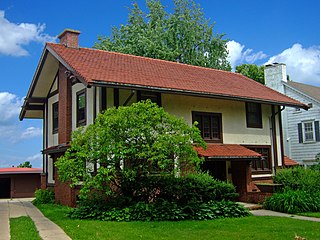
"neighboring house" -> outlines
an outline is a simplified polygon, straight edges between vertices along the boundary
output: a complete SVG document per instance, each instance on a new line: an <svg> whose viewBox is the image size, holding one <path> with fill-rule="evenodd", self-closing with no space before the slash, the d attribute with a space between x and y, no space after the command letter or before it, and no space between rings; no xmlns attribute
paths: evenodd
<svg viewBox="0 0 320 240"><path fill-rule="evenodd" d="M71 138L71 132L81 126L86 126L93 123L98 113L107 108L129 105L140 100L150 99L175 116L184 118L189 125L197 121L203 137L208 143L208 150L198 149L200 155L206 158L203 168L219 179L226 180L234 183L240 195L240 200L249 200L260 196L253 182L257 181L270 180L273 172L278 167L283 166L284 160L282 143L280 110L282 106L289 106L299 108L308 108L301 103L275 91L240 74L177 63L118 53L78 47L78 39L79 31L67 30L59 35L60 44L47 43L45 47L21 111L19 119L30 118L43 119L44 143L43 149L44 159L43 165L45 174L41 179L46 186L53 186L56 194L56 201L68 205L75 205L77 189L73 189L58 180L54 164L57 158L63 154L69 146Z"/></svg>
<svg viewBox="0 0 320 240"><path fill-rule="evenodd" d="M30 197L34 197L35 190L40 188L41 178L40 176L42 172L42 168L21 168L13 167L11 168L0 168L0 198L17 198Z"/></svg>
<svg viewBox="0 0 320 240"><path fill-rule="evenodd" d="M277 63L265 66L265 84L271 88L309 106L309 111L299 108L286 107L283 112L283 130L285 150L284 151L287 156L303 165L310 165L314 163L316 154L320 153L320 134L319 130L320 112L320 87L317 87L288 80L287 79L286 65Z"/></svg>

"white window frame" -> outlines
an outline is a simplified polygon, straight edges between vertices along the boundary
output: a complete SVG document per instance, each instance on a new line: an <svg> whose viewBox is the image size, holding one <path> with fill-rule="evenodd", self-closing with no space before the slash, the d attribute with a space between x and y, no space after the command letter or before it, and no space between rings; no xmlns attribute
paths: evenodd
<svg viewBox="0 0 320 240"><path fill-rule="evenodd" d="M302 126L303 140L304 143L312 143L316 141L315 130L315 121L311 120L313 121L308 121L302 122ZM305 129L305 125L311 123L312 125L312 140L307 140L306 137L306 133L310 133L311 132L306 132Z"/></svg>

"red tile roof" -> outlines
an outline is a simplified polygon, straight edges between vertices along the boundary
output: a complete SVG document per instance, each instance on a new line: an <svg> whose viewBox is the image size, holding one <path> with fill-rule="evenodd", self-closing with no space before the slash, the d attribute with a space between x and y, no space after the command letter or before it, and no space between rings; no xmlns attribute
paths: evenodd
<svg viewBox="0 0 320 240"><path fill-rule="evenodd" d="M9 168L0 168L0 174L17 174L34 173L41 173L42 171L42 169L40 168L24 168L13 167Z"/></svg>
<svg viewBox="0 0 320 240"><path fill-rule="evenodd" d="M286 156L284 156L285 167L286 166L299 166L299 163L293 160Z"/></svg>
<svg viewBox="0 0 320 240"><path fill-rule="evenodd" d="M131 86L146 88L153 88L159 90L184 92L191 94L199 94L217 97L229 98L245 100L252 100L282 105L296 106L303 107L307 107L299 102L275 91L259 83L240 74L236 73L194 66L161 60L93 49L83 48L69 48L60 44L47 43L46 48L57 58L65 64L73 71L75 75L81 77L88 85L99 84L103 84Z"/></svg>
<svg viewBox="0 0 320 240"><path fill-rule="evenodd" d="M243 146L236 144L209 144L211 143L207 144L207 149L202 149L204 148L198 147L196 149L199 155L203 157L216 158L239 158L243 159L250 158L258 158L262 155L258 153Z"/></svg>

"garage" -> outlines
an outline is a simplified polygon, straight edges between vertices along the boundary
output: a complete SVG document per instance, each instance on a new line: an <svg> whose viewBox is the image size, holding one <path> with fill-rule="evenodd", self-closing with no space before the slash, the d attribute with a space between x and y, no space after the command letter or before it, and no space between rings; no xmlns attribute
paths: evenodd
<svg viewBox="0 0 320 240"><path fill-rule="evenodd" d="M15 198L34 197L34 193L36 189L40 188L41 177L40 176L42 169L40 168L17 168L13 167L11 168L0 168L0 198Z"/></svg>
<svg viewBox="0 0 320 240"><path fill-rule="evenodd" d="M0 178L0 198L10 198L11 181L11 179L9 178Z"/></svg>

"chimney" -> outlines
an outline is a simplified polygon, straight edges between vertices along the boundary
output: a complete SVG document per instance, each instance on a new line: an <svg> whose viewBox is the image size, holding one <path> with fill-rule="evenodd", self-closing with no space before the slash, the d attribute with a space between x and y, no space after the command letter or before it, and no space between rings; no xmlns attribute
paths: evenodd
<svg viewBox="0 0 320 240"><path fill-rule="evenodd" d="M286 69L286 65L282 63L272 63L274 64L269 64L265 66L264 72L265 78L265 85L268 87L281 93L284 93L284 87L283 82L287 82L287 76Z"/></svg>
<svg viewBox="0 0 320 240"><path fill-rule="evenodd" d="M71 29L65 29L63 32L58 35L58 37L60 40L60 44L62 44L68 47L73 48L78 48L78 37L80 33L80 31Z"/></svg>

